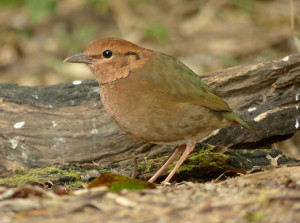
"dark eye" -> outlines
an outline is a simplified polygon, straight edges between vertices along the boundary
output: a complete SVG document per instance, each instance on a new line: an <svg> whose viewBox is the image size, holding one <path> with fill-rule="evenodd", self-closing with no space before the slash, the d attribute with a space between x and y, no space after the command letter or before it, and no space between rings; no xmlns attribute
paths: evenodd
<svg viewBox="0 0 300 223"><path fill-rule="evenodd" d="M102 55L104 58L108 58L112 57L113 54L111 50L107 50L103 51Z"/></svg>

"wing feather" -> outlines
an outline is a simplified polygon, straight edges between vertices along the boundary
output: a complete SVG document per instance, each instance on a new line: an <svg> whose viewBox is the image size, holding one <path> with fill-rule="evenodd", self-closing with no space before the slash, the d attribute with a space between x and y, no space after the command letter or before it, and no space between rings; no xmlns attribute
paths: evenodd
<svg viewBox="0 0 300 223"><path fill-rule="evenodd" d="M221 98L217 94L214 90L203 82L200 77L195 74L194 72L181 62L174 58L170 56L160 53L154 55L152 60L148 61L143 68L144 73L140 70L136 70L134 73L140 78L145 80L153 84L157 89L162 91L167 94L171 97L176 100L194 103L200 106L206 107L213 110L220 111L231 111L227 103ZM147 71L147 75L145 74L145 70Z"/></svg>

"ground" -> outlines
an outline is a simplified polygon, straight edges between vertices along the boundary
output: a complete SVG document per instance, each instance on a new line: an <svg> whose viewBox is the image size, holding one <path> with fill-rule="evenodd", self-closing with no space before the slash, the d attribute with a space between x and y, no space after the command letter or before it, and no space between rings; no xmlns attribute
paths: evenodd
<svg viewBox="0 0 300 223"><path fill-rule="evenodd" d="M275 167L263 170L259 172L246 174L235 178L229 178L223 181L209 181L205 183L182 182L170 185L158 185L157 189L147 189L139 191L123 190L117 193L110 192L104 187L76 190L63 195L58 195L51 190L45 190L35 186L24 186L17 189L8 189L1 188L2 194L0 194L0 215L3 223L16 222L32 223L36 222L53 223L66 222L71 221L75 223L80 222L106 222L110 223L121 222L199 222L207 222L300 222L300 198L299 194L300 184L300 165L289 166Z"/></svg>

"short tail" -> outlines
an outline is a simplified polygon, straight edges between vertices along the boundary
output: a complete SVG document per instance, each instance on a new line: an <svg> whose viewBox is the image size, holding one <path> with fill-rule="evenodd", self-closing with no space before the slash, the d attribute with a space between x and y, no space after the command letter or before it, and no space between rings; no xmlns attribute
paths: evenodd
<svg viewBox="0 0 300 223"><path fill-rule="evenodd" d="M258 136L260 136L257 130L256 130L250 125L245 121L238 116L238 115L231 111L227 111L225 112L220 112L220 115L226 119L232 121L234 121L240 124L244 127L246 128L253 133Z"/></svg>

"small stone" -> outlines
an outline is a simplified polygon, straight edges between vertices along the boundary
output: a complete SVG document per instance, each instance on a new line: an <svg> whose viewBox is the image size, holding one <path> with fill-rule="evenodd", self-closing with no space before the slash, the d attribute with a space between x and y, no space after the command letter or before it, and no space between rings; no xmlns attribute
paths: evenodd
<svg viewBox="0 0 300 223"><path fill-rule="evenodd" d="M209 183L205 183L204 186L205 190L212 191L216 191L217 186L216 185L216 184Z"/></svg>

